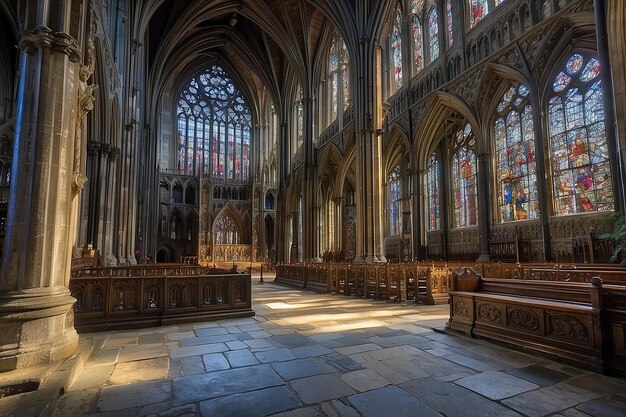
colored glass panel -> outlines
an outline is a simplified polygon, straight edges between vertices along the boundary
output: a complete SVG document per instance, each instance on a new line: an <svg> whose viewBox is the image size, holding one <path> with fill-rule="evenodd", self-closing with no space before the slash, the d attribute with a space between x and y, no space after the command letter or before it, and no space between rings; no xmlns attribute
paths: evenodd
<svg viewBox="0 0 626 417"><path fill-rule="evenodd" d="M402 15L401 4L398 2L395 9L394 20L391 32L391 37L390 41L391 45L391 58L393 79L394 91L401 87L403 84L402 45Z"/></svg>
<svg viewBox="0 0 626 417"><path fill-rule="evenodd" d="M452 8L451 3L452 5L452 0L446 0L446 19L447 27L448 43L448 47L452 46L454 42L453 27Z"/></svg>
<svg viewBox="0 0 626 417"><path fill-rule="evenodd" d="M438 17L437 8L435 2L431 1L431 5L427 12L428 32L429 50L430 62L435 61L439 56L439 32Z"/></svg>
<svg viewBox="0 0 626 417"><path fill-rule="evenodd" d="M413 48L414 72L416 73L422 69L424 65L423 58L423 41L422 26L420 20L415 14L412 19Z"/></svg>
<svg viewBox="0 0 626 417"><path fill-rule="evenodd" d="M436 230L440 229L440 213L439 190L439 160L436 154L432 154L429 160L427 170L427 192L429 216L429 230Z"/></svg>
<svg viewBox="0 0 626 417"><path fill-rule="evenodd" d="M400 167L396 166L390 174L388 178L388 188L389 210L389 235L395 235L400 234L401 230L401 217L400 172Z"/></svg>
<svg viewBox="0 0 626 417"><path fill-rule="evenodd" d="M566 61L564 68L556 77L553 83L553 96L548 98L548 109L551 163L553 178L554 214L558 216L597 211L614 211L614 203L608 147L606 140L601 80L596 80L600 73L600 69L597 59L579 54L572 54ZM569 75L565 83L562 78L566 71Z"/></svg>
<svg viewBox="0 0 626 417"><path fill-rule="evenodd" d="M462 227L473 226L477 224L477 160L474 148L476 144L471 130L471 126L467 124L464 129L458 131L455 138L455 150L452 157L451 164L452 193L453 201L453 227Z"/></svg>
<svg viewBox="0 0 626 417"><path fill-rule="evenodd" d="M496 160L497 202L500 222L533 219L539 217L539 210L536 171L534 130L532 106L528 102L528 88L523 85L509 87L503 95L496 111L496 118L493 129Z"/></svg>
<svg viewBox="0 0 626 417"><path fill-rule="evenodd" d="M470 27L473 27L488 14L489 10L488 5L488 0L470 0Z"/></svg>

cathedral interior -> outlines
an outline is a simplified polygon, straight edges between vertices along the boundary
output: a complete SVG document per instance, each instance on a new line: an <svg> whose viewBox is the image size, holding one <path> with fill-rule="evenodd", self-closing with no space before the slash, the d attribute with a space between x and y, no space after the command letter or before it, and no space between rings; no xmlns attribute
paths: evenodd
<svg viewBox="0 0 626 417"><path fill-rule="evenodd" d="M626 245L626 1L613 0L0 0L0 416L384 416L389 415L626 416L626 268L622 245Z"/></svg>

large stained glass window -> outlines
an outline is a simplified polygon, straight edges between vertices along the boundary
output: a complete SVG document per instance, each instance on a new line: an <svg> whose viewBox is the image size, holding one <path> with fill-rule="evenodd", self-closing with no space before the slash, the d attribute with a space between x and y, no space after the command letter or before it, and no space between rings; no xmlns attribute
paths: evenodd
<svg viewBox="0 0 626 417"><path fill-rule="evenodd" d="M335 31L329 52L327 77L329 89L328 91L330 99L330 107L327 103L321 104L325 107L328 106L328 124L332 123L337 117L341 110L345 110L349 105L350 101L349 56L345 43L339 33Z"/></svg>
<svg viewBox="0 0 626 417"><path fill-rule="evenodd" d="M216 178L247 180L249 173L252 117L250 109L242 95L226 72L219 65L214 65L192 79L179 95L177 109L177 144L178 172L183 175L211 175Z"/></svg>
<svg viewBox="0 0 626 417"><path fill-rule="evenodd" d="M551 164L553 184L554 214L558 216L586 212L615 210L608 149L605 128L600 65L597 58L579 52L571 55L553 81L551 93L548 99L548 110Z"/></svg>
<svg viewBox="0 0 626 417"><path fill-rule="evenodd" d="M489 10L488 5L488 0L469 0L470 6L470 27L473 27L488 14Z"/></svg>
<svg viewBox="0 0 626 417"><path fill-rule="evenodd" d="M396 235L401 233L401 212L400 167L398 164L391 172L388 177L388 185L389 229L389 235Z"/></svg>
<svg viewBox="0 0 626 417"><path fill-rule="evenodd" d="M439 27L438 18L437 5L435 0L430 0L428 4L427 13L428 36L429 54L430 62L435 61L439 56Z"/></svg>
<svg viewBox="0 0 626 417"><path fill-rule="evenodd" d="M436 154L432 154L429 159L427 169L427 198L428 208L429 230L436 230L440 229L440 211L439 188L439 159Z"/></svg>
<svg viewBox="0 0 626 417"><path fill-rule="evenodd" d="M465 127L457 132L454 138L454 149L451 164L452 195L453 197L453 227L462 227L473 226L477 224L477 159L475 151L476 143L470 124L466 124Z"/></svg>
<svg viewBox="0 0 626 417"><path fill-rule="evenodd" d="M497 116L494 126L494 133L496 153L496 164L497 194L500 222L538 218L539 213L536 169L533 118L533 110L529 102L529 89L524 85L509 87L504 94L496 110Z"/></svg>
<svg viewBox="0 0 626 417"><path fill-rule="evenodd" d="M424 0L413 0L411 4L411 11L412 15L411 20L411 27L413 46L413 73L415 74L424 68L424 53L423 34L422 15L424 7Z"/></svg>
<svg viewBox="0 0 626 417"><path fill-rule="evenodd" d="M393 23L390 38L391 59L392 69L392 92L394 92L403 85L403 75L402 52L402 24L403 20L402 13L402 7L400 2L398 2L395 7Z"/></svg>
<svg viewBox="0 0 626 417"><path fill-rule="evenodd" d="M452 46L454 41L453 30L452 4L452 0L446 0L446 19L447 29L448 43L448 47Z"/></svg>

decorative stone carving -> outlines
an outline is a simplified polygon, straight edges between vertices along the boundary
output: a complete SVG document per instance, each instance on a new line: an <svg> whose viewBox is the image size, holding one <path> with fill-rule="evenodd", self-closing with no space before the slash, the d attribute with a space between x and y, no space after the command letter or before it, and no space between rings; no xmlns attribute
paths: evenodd
<svg viewBox="0 0 626 417"><path fill-rule="evenodd" d="M25 50L29 54L40 48L48 48L66 54L71 62L77 63L80 61L81 55L78 43L73 37L68 34L60 32L54 32L49 28L44 26L40 26L31 30L26 30L22 32L22 37L20 43L20 48Z"/></svg>

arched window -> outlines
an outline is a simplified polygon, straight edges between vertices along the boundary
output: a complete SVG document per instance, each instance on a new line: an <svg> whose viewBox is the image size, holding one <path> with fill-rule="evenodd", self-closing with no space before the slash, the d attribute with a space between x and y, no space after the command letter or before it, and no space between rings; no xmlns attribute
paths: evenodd
<svg viewBox="0 0 626 417"><path fill-rule="evenodd" d="M499 222L505 222L515 220L533 219L539 216L536 169L533 117L533 110L529 102L529 89L523 85L510 86L504 94L496 110L497 117L494 123L494 130L496 162L497 193L499 212Z"/></svg>
<svg viewBox="0 0 626 417"><path fill-rule="evenodd" d="M249 174L252 117L250 109L240 92L235 86L232 80L220 66L214 65L191 80L179 95L177 110L178 172L184 175L208 175L212 172L213 177L243 180L247 179Z"/></svg>
<svg viewBox="0 0 626 417"><path fill-rule="evenodd" d="M614 210L614 200L609 159L609 152L606 139L600 65L597 58L580 53L575 53L568 58L564 66L553 81L551 94L548 99L549 130L551 163L553 179L554 207L554 214L558 216L585 212Z"/></svg>
<svg viewBox="0 0 626 417"><path fill-rule="evenodd" d="M454 40L453 26L452 7L452 1L450 0L446 0L446 19L447 29L448 43L448 47L452 47Z"/></svg>
<svg viewBox="0 0 626 417"><path fill-rule="evenodd" d="M439 159L436 154L432 154L429 159L427 169L427 198L429 218L429 223L428 230L436 230L440 229L440 212L439 189Z"/></svg>
<svg viewBox="0 0 626 417"><path fill-rule="evenodd" d="M411 5L411 23L413 63L413 75L417 74L423 68L425 63L429 63L435 61L440 56L439 41L439 24L436 0L428 0L425 4L425 0L412 0Z"/></svg>
<svg viewBox="0 0 626 417"><path fill-rule="evenodd" d="M487 15L489 11L488 0L469 0L470 6L470 28L474 27L475 25Z"/></svg>
<svg viewBox="0 0 626 417"><path fill-rule="evenodd" d="M398 235L401 231L401 206L400 173L400 167L398 164L391 172L388 177L388 181L389 223L389 235Z"/></svg>
<svg viewBox="0 0 626 417"><path fill-rule="evenodd" d="M451 170L453 205L454 214L453 219L453 223L454 227L462 227L473 226L477 224L477 160L475 150L476 142L470 124L466 124L464 128L458 131L455 136L454 150L451 162Z"/></svg>
<svg viewBox="0 0 626 417"><path fill-rule="evenodd" d="M412 15L411 20L411 29L413 37L413 73L415 74L424 68L424 56L423 33L422 17L424 6L424 0L413 0L411 4L411 11Z"/></svg>
<svg viewBox="0 0 626 417"><path fill-rule="evenodd" d="M429 57L431 62L435 61L439 56L439 28L437 7L436 0L429 0L427 11L428 33Z"/></svg>
<svg viewBox="0 0 626 417"><path fill-rule="evenodd" d="M397 1L394 13L393 25L391 30L390 41L390 48L391 52L390 61L392 65L392 85L391 92L394 92L403 85L403 74L402 51L402 24L403 20L401 3Z"/></svg>
<svg viewBox="0 0 626 417"><path fill-rule="evenodd" d="M350 102L349 55L345 43L339 33L335 31L329 52L327 81L329 89L328 89L330 100L328 124L332 123L342 111L348 107ZM328 106L325 102L322 106Z"/></svg>
<svg viewBox="0 0 626 417"><path fill-rule="evenodd" d="M232 217L227 212L222 215L215 221L214 230L214 244L239 244L239 228L237 224Z"/></svg>
<svg viewBox="0 0 626 417"><path fill-rule="evenodd" d="M296 121L295 126L296 130L295 133L295 137L296 141L293 150L293 155L303 146L304 140L304 112L303 93L301 85L298 85L297 91L297 95L294 104L294 108Z"/></svg>

